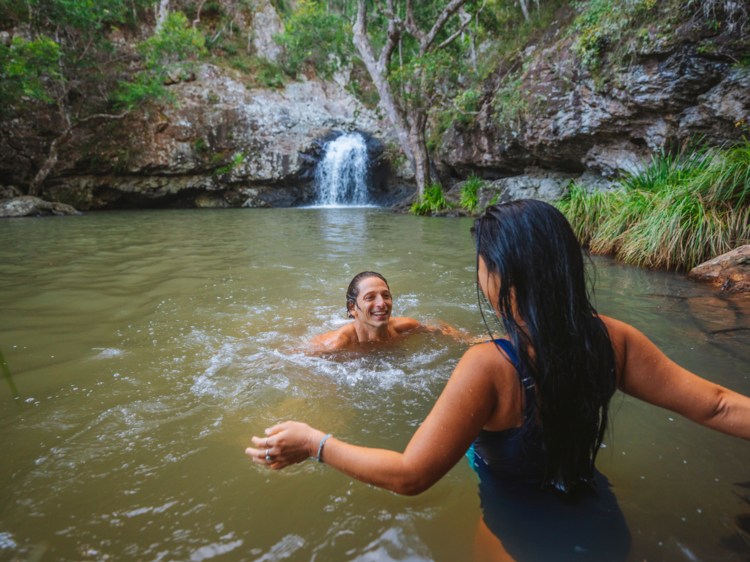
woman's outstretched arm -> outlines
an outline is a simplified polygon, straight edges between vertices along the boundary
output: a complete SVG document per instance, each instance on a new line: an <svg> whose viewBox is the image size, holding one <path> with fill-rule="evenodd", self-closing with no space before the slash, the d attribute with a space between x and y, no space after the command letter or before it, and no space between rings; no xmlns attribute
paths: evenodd
<svg viewBox="0 0 750 562"><path fill-rule="evenodd" d="M510 385L515 377L512 366L497 350L493 343L472 348L465 353L429 415L413 436L403 453L388 450L359 447L331 438L324 443L322 458L326 464L358 480L405 495L416 495L431 487L457 463L487 422L495 409L499 392L506 392L502 385ZM253 437L254 448L249 448L245 451L257 463L279 469L316 456L323 432L297 422L286 422L265 430L268 437ZM266 460L266 447L271 460Z"/></svg>
<svg viewBox="0 0 750 562"><path fill-rule="evenodd" d="M750 398L744 396L701 378L676 364L667 357L646 337L633 327L607 317L606 321L622 369L619 384L620 390L636 398L672 411L700 424L724 433L750 440Z"/></svg>

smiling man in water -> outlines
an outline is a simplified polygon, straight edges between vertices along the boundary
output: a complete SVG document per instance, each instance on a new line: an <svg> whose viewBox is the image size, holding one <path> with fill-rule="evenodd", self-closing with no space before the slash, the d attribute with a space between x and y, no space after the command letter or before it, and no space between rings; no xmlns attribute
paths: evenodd
<svg viewBox="0 0 750 562"><path fill-rule="evenodd" d="M366 271L355 276L349 285L346 297L347 310L349 318L353 318L354 322L345 325L339 329L314 338L309 344L319 350L331 351L343 349L364 342L386 342L415 333L437 331L450 336L459 341L468 341L466 335L444 324L437 327L426 326L414 319L403 317L392 317L392 296L386 279L377 272Z"/></svg>

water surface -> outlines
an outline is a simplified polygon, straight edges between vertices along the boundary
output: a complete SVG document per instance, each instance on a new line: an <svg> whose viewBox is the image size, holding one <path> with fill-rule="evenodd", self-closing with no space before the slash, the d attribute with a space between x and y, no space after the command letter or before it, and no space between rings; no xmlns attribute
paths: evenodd
<svg viewBox="0 0 750 562"><path fill-rule="evenodd" d="M386 350L313 359L295 351L305 340L346 323L344 290L352 276L368 268L385 274L395 294L395 313L428 322L444 321L478 336L485 330L477 310L469 219L419 219L370 209L277 209L91 213L82 217L0 221L0 345L10 377L1 382L0 560L319 560L470 560L480 512L476 478L464 459L433 490L409 499L356 482L313 461L273 474L248 461L243 452L252 435L277 422L296 418L356 444L402 450L434 402L466 347L440 335L418 335ZM748 560L749 489L738 484L750 482L750 444L701 428L675 415L620 395L615 398L613 429L597 465L609 479L633 538L630 560ZM748 396L750 392L750 303L747 298L728 299L674 274L639 270L596 258L598 310L637 326L678 364Z"/></svg>

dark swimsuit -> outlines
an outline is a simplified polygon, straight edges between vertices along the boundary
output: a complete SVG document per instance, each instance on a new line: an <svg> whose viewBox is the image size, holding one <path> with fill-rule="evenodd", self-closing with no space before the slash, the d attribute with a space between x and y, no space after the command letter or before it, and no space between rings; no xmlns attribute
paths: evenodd
<svg viewBox="0 0 750 562"><path fill-rule="evenodd" d="M472 466L480 478L479 492L485 524L500 540L506 550L517 562L582 561L615 561L626 560L630 549L631 537L621 510L605 476L595 470L598 493L583 494L572 501L568 498L563 499L556 490L541 489L544 472L544 451L541 429L537 425L526 429L522 426L497 432L482 430L467 454ZM536 415L533 380L524 375L523 367L513 346L507 339L495 340L515 367L523 388L525 402L524 423Z"/></svg>

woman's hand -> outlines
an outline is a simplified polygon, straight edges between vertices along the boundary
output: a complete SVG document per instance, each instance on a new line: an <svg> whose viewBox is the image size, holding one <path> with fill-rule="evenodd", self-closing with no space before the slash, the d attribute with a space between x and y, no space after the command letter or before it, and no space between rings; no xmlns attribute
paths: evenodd
<svg viewBox="0 0 750 562"><path fill-rule="evenodd" d="M257 448L248 447L245 452L257 463L278 470L303 461L311 457L316 457L320 441L324 437L324 433L314 429L304 423L289 421L264 430L267 437L253 437L252 442Z"/></svg>

